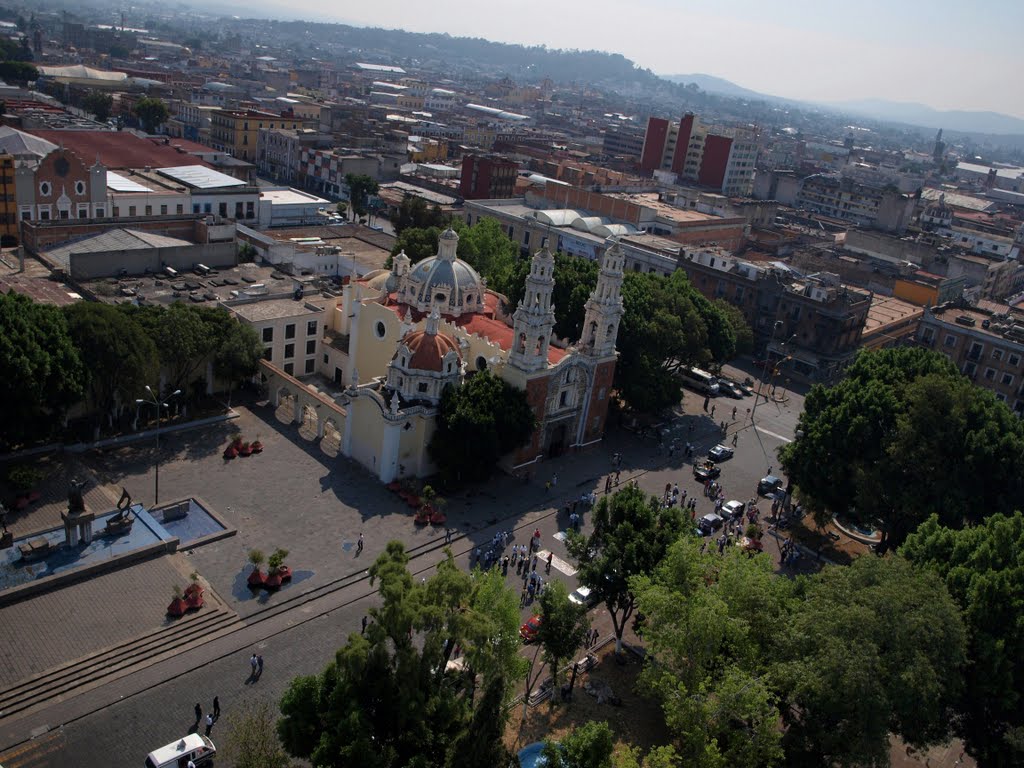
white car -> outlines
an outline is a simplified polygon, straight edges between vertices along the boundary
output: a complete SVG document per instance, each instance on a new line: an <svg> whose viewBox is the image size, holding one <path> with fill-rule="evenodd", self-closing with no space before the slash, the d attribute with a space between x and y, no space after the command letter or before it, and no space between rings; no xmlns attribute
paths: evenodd
<svg viewBox="0 0 1024 768"><path fill-rule="evenodd" d="M709 450L708 453L709 458L716 462L732 458L734 455L734 448L719 443Z"/></svg>
<svg viewBox="0 0 1024 768"><path fill-rule="evenodd" d="M593 606L596 602L596 596L590 588L585 586L581 586L568 595L568 599L573 603L579 605L583 605L589 608Z"/></svg>
<svg viewBox="0 0 1024 768"><path fill-rule="evenodd" d="M739 517L744 513L745 507L745 503L737 500L731 500L723 504L720 514L723 518L731 520Z"/></svg>

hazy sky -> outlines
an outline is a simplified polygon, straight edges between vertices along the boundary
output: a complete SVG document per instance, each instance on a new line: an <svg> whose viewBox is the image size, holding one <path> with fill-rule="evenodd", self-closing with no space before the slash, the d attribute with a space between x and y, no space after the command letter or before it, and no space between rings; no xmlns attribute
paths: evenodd
<svg viewBox="0 0 1024 768"><path fill-rule="evenodd" d="M873 97L924 103L940 109L986 109L1024 117L1024 48L1019 41L1024 20L1024 0L766 0L726 0L721 3L686 0L517 0L513 2L446 0L413 3L408 0L377 0L329 5L319 0L289 0L295 17L484 38L505 42L565 48L591 48L620 53L659 74L706 73L730 79L740 85L779 96L821 101L838 101Z"/></svg>

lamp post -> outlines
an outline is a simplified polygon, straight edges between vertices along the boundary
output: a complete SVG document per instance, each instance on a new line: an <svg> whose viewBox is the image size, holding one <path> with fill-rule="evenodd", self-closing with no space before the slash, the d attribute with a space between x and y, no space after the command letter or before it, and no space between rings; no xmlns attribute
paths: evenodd
<svg viewBox="0 0 1024 768"><path fill-rule="evenodd" d="M766 382L768 366L770 362L771 348L773 342L776 334L783 324L781 320L777 320L774 324L772 333L765 352L765 359L760 384L758 388L758 394L763 394L767 400L767 396L763 391ZM751 412L751 422L753 423L757 407L760 401L760 397L755 395L755 402Z"/></svg>
<svg viewBox="0 0 1024 768"><path fill-rule="evenodd" d="M157 427L155 432L156 444L155 475L154 502L154 508L159 502L159 479L160 457L160 432L162 417L162 409L169 407L170 399L180 394L181 390L176 390L164 400L162 402L148 384L145 388L150 398L136 400L137 404L151 403L155 406L157 414Z"/></svg>

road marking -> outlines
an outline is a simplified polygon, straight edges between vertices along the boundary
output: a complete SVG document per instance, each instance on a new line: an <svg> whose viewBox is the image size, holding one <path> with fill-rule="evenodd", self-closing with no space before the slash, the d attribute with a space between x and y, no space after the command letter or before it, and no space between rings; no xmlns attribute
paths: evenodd
<svg viewBox="0 0 1024 768"><path fill-rule="evenodd" d="M786 443L791 443L792 439L783 436L764 429L755 425L755 429L759 432L782 441Z"/></svg>
<svg viewBox="0 0 1024 768"><path fill-rule="evenodd" d="M0 754L0 759L7 768L28 768L32 766L43 766L51 764L50 756L64 748L63 731L55 731L39 736L34 736L32 740L21 746Z"/></svg>
<svg viewBox="0 0 1024 768"><path fill-rule="evenodd" d="M563 560L557 556L552 556L552 567L566 575L571 576L575 575L577 571L571 564ZM538 568L546 567L547 558L551 553L546 550L542 550L537 553L538 561Z"/></svg>

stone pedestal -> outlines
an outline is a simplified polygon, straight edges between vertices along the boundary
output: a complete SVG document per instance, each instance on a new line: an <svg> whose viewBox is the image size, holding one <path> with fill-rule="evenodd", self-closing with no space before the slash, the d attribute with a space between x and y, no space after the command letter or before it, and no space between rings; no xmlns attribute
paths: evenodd
<svg viewBox="0 0 1024 768"><path fill-rule="evenodd" d="M86 545L92 542L92 525L95 515L90 511L61 513L65 531L65 546L72 547L80 544Z"/></svg>

